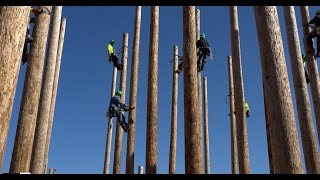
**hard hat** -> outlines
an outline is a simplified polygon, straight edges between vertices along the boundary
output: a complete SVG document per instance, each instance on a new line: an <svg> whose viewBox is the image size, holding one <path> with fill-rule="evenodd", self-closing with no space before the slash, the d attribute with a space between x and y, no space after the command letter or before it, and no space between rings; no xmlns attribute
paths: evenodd
<svg viewBox="0 0 320 180"><path fill-rule="evenodd" d="M116 94L122 96L122 94L123 94L121 90L120 90L116 92Z"/></svg>
<svg viewBox="0 0 320 180"><path fill-rule="evenodd" d="M201 34L200 37L201 38L205 39L205 34Z"/></svg>

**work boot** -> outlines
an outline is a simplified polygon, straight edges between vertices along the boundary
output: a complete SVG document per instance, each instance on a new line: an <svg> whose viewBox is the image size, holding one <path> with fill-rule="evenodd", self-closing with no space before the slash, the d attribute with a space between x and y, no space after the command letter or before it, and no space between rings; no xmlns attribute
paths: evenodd
<svg viewBox="0 0 320 180"><path fill-rule="evenodd" d="M178 68L175 72L175 73L180 74L180 70Z"/></svg>
<svg viewBox="0 0 320 180"><path fill-rule="evenodd" d="M124 131L127 132L128 130L127 124L124 122L121 121L119 122Z"/></svg>
<svg viewBox="0 0 320 180"><path fill-rule="evenodd" d="M205 61L204 60L201 66L201 72L204 68L204 64L207 62Z"/></svg>
<svg viewBox="0 0 320 180"><path fill-rule="evenodd" d="M311 83L310 82L310 79L308 78L306 78L307 84Z"/></svg>
<svg viewBox="0 0 320 180"><path fill-rule="evenodd" d="M22 59L23 66L28 60L28 55L30 54L26 53L28 54L23 54Z"/></svg>
<svg viewBox="0 0 320 180"><path fill-rule="evenodd" d="M201 70L201 63L197 63L197 71L200 72Z"/></svg>
<svg viewBox="0 0 320 180"><path fill-rule="evenodd" d="M119 70L123 69L122 68L122 64L119 64L117 68Z"/></svg>

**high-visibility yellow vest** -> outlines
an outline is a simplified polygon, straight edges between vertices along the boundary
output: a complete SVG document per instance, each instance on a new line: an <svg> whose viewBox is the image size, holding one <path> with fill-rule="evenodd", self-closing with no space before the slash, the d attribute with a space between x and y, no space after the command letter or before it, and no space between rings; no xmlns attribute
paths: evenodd
<svg viewBox="0 0 320 180"><path fill-rule="evenodd" d="M109 43L107 49L110 54L113 53L115 53L114 47L110 44Z"/></svg>
<svg viewBox="0 0 320 180"><path fill-rule="evenodd" d="M249 107L248 103L246 101L245 106L246 111L249 111L250 110Z"/></svg>

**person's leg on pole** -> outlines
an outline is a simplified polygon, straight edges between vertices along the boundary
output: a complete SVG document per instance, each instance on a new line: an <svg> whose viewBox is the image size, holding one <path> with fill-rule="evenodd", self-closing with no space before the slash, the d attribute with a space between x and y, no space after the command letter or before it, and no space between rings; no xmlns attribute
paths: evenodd
<svg viewBox="0 0 320 180"><path fill-rule="evenodd" d="M112 57L112 61L115 67L119 70L121 70L121 66L122 67L120 63L119 65L118 58L116 55L112 55L111 59Z"/></svg>
<svg viewBox="0 0 320 180"><path fill-rule="evenodd" d="M313 43L312 39L315 37L316 37L316 33L317 32L313 31L310 33L309 34L307 37L307 44L310 48L309 49L311 50L306 53L314 53Z"/></svg>
<svg viewBox="0 0 320 180"><path fill-rule="evenodd" d="M307 70L305 69L307 68L304 68L306 80L307 84L310 82L310 81Z"/></svg>
<svg viewBox="0 0 320 180"><path fill-rule="evenodd" d="M197 64L198 73L199 72L201 71L201 67L202 61L204 54L203 55L202 50L199 50L199 54Z"/></svg>
<svg viewBox="0 0 320 180"><path fill-rule="evenodd" d="M181 70L182 72L183 66L183 60L178 66L178 68L175 72L179 74L180 74Z"/></svg>

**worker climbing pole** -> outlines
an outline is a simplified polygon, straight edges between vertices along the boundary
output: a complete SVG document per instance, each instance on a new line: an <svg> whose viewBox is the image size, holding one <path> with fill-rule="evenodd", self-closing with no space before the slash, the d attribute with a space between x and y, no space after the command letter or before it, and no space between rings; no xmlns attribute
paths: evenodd
<svg viewBox="0 0 320 180"><path fill-rule="evenodd" d="M271 131L271 149L273 158L274 174L290 173L297 174L303 173L300 150L294 115L289 82L284 53L282 40L279 23L277 10L275 6L255 6L254 9L260 52L264 93L266 108L268 110L267 117L270 123Z"/></svg>
<svg viewBox="0 0 320 180"><path fill-rule="evenodd" d="M43 77L42 86L40 97L38 110L34 140L30 170L32 174L39 174L43 173L43 169L45 164L44 159L46 143L46 139L49 120L50 106L51 108L52 93L54 77L57 56L58 44L60 29L61 22L62 6L53 6L53 15L51 24L50 29L49 39L46 59Z"/></svg>
<svg viewBox="0 0 320 180"><path fill-rule="evenodd" d="M205 34L201 34L200 36L200 11L198 8L196 11L196 30L197 34L196 38L197 58L197 63L198 75L200 74L201 76L201 72L204 68L204 66L207 62L207 57L211 58L212 60L212 53L209 44L206 39ZM176 55L179 57L179 61L181 61L176 71L175 72L179 74L180 74L183 69L183 56ZM200 79L200 84L201 82L201 77ZM201 83L200 85L200 90L201 88Z"/></svg>
<svg viewBox="0 0 320 180"><path fill-rule="evenodd" d="M122 68L122 64L119 63L119 59L116 53L116 49L114 47L115 42L114 40L110 40L109 44L107 45L108 57L109 63L112 62L113 62L114 67L118 68L117 69L117 70L121 70Z"/></svg>
<svg viewBox="0 0 320 180"><path fill-rule="evenodd" d="M316 141L316 137L313 125L311 107L309 99L307 83L306 84L302 57L301 56L301 52L298 32L297 25L294 8L293 6L283 6L283 11L285 19L286 28L288 45L289 49L291 66L294 85L296 98L296 102L299 120L301 136L302 143L303 147L304 157L306 168L307 174L316 174L320 173L320 166L318 150L318 146Z"/></svg>
<svg viewBox="0 0 320 180"><path fill-rule="evenodd" d="M199 116L199 109L198 88L196 48L196 40L195 7L193 6L183 6L183 40L184 74L184 112L185 152L185 174L203 174L202 145L202 136L201 129L202 123Z"/></svg>
<svg viewBox="0 0 320 180"><path fill-rule="evenodd" d="M61 62L62 53L63 49L65 32L66 24L66 18L62 18L61 23L58 46L57 57L55 70L53 86L52 93L52 97L51 104L50 108L49 121L46 139L45 153L44 160L45 165L43 171L43 173L45 173L47 168L48 160L49 149L50 145L51 135L53 123L55 108L56 99L58 87L59 78Z"/></svg>
<svg viewBox="0 0 320 180"><path fill-rule="evenodd" d="M174 51L173 55L174 59L173 64L173 72L172 91L172 97L171 116L171 124L170 143L169 162L169 174L175 174L176 172L176 155L177 135L177 118L178 98L178 76L175 72L175 71L178 67L178 47L176 46L174 46Z"/></svg>
<svg viewBox="0 0 320 180"><path fill-rule="evenodd" d="M245 109L246 118L249 118L250 116L250 110L249 105L246 101L244 105Z"/></svg>
<svg viewBox="0 0 320 180"><path fill-rule="evenodd" d="M114 159L113 170L113 174L120 174L121 160L122 150L123 130L120 123L116 123L116 132L114 148ZM128 33L124 33L123 36L123 42L122 61L122 66L120 80L120 88L119 88L122 92L121 98L122 102L125 102L126 84L127 68L128 48Z"/></svg>
<svg viewBox="0 0 320 180"><path fill-rule="evenodd" d="M134 33L133 44L133 49L131 67L130 91L129 104L131 106L136 107L137 102L137 98L138 76L139 54L140 38L141 16L141 6L137 6L136 8L135 21ZM127 142L126 167L126 174L133 174L134 172L134 167L135 137L136 115L136 109L132 109L134 110L129 111L128 119L128 123L132 123L128 131Z"/></svg>
<svg viewBox="0 0 320 180"><path fill-rule="evenodd" d="M159 37L159 6L151 6L150 38L149 53L148 76L147 110L147 114L146 145L146 169L145 174L157 174L157 148L158 118L158 47L159 41L158 43Z"/></svg>
<svg viewBox="0 0 320 180"><path fill-rule="evenodd" d="M0 101L0 106L1 108L0 115L0 174L2 171L2 167L5 149L10 121L14 97L17 83L21 60L25 38L28 21L29 11L30 6L0 6L0 21L1 25L0 32L0 45L1 49L0 58L0 90L1 94Z"/></svg>
<svg viewBox="0 0 320 180"><path fill-rule="evenodd" d="M135 108L131 106L125 104L121 99L123 96L123 92L120 90L115 93L115 95L110 100L110 102L108 110L107 115L109 118L113 117L117 117L117 121L118 121L122 129L126 132L128 132L128 130L130 127L128 123L127 123L125 119L124 112L127 112Z"/></svg>
<svg viewBox="0 0 320 180"><path fill-rule="evenodd" d="M310 80L310 84L313 103L314 109L314 113L315 115L317 128L318 138L320 141L320 84L318 68L317 61L315 61L314 54L312 51L312 47L309 46L306 39L309 36L310 32L308 25L310 21L309 14L308 6L300 6L301 18L303 26L304 42L304 48L306 53L307 51L306 57L307 71L308 69Z"/></svg>
<svg viewBox="0 0 320 180"><path fill-rule="evenodd" d="M235 106L237 137L238 156L239 168L239 174L249 174L250 172L249 150L247 132L247 126L245 112L245 107L243 81L241 61L240 44L240 38L238 20L238 12L236 6L229 6L230 14L230 27L231 39L232 59L232 63L234 86Z"/></svg>
<svg viewBox="0 0 320 180"><path fill-rule="evenodd" d="M10 167L10 173L29 172L30 163L31 159L33 142L38 109L39 100L40 96L41 86L42 73L45 55L47 39L50 21L50 15L46 13L42 13L37 16L34 24L33 33L33 42L30 49L30 57L29 55L30 62L28 63L25 75L25 79L20 108L15 139L12 155ZM45 8L51 11L51 6L40 6L39 9L43 9Z"/></svg>
<svg viewBox="0 0 320 180"><path fill-rule="evenodd" d="M230 122L231 140L231 164L232 174L238 174L238 170L237 153L237 141L236 136L237 138L236 129L235 115L234 94L234 87L232 65L232 57L230 56L228 56L228 68L229 86L229 91L230 115L229 113L230 118Z"/></svg>

